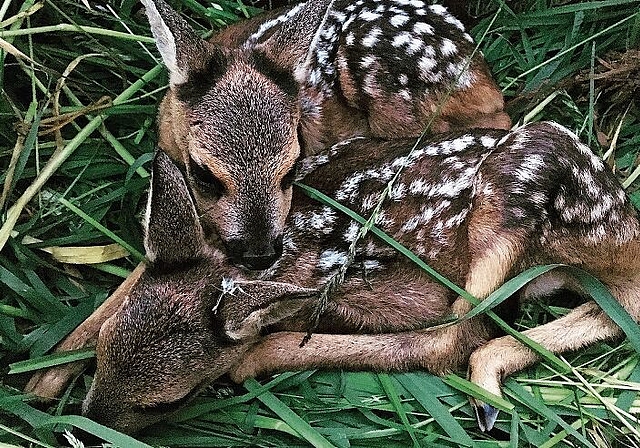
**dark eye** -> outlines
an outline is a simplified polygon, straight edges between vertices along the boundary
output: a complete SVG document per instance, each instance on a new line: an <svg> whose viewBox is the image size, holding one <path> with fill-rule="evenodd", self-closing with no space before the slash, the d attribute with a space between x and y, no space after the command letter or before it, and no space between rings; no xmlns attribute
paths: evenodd
<svg viewBox="0 0 640 448"><path fill-rule="evenodd" d="M298 163L297 161L282 179L281 182L281 186L282 190L285 190L291 187L292 184L295 180L297 176L298 172Z"/></svg>
<svg viewBox="0 0 640 448"><path fill-rule="evenodd" d="M222 182L213 175L207 168L200 165L190 156L189 161L189 170L192 177L202 192L212 196L221 197L226 191L226 189Z"/></svg>

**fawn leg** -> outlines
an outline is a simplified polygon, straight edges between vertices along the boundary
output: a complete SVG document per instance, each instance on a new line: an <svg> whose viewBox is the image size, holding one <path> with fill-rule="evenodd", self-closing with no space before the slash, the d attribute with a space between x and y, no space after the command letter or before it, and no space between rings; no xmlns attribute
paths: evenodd
<svg viewBox="0 0 640 448"><path fill-rule="evenodd" d="M418 331L388 334L367 335L359 334L315 334L303 347L299 345L306 333L300 332L283 332L270 334L256 344L230 371L231 378L238 383L248 378L284 371L312 369L317 368L354 370L401 371L425 369L434 373L441 374L459 368L459 361L470 354L464 345L458 347L452 331L448 328L429 331Z"/></svg>
<svg viewBox="0 0 640 448"><path fill-rule="evenodd" d="M552 352L557 353L579 349L597 342L611 339L622 335L620 328L593 302L588 302L574 309L565 316L541 326L522 332L527 336ZM491 341L473 352L469 361L469 377L472 382L497 395L501 395L501 383L504 378L533 364L540 359L536 353L509 335ZM477 400L472 399L480 427L486 431L491 430L498 412L490 406ZM634 317L637 321L640 314L636 308Z"/></svg>
<svg viewBox="0 0 640 448"><path fill-rule="evenodd" d="M140 263L135 269L104 303L99 307L80 325L62 341L58 345L55 349L56 352L74 350L95 345L102 324L119 309L131 289L138 281L145 268L144 263ZM53 399L60 395L72 378L84 370L89 361L84 360L58 366L36 372L31 378L25 387L25 391L46 399Z"/></svg>

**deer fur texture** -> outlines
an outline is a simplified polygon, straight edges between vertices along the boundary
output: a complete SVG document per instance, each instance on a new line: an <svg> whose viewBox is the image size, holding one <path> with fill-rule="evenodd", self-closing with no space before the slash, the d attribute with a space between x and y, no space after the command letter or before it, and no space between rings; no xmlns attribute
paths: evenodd
<svg viewBox="0 0 640 448"><path fill-rule="evenodd" d="M153 423L185 403L205 385L227 371L235 381L281 371L316 368L387 371L426 370L438 374L468 366L470 380L498 395L503 378L536 362L538 355L511 337L501 337L483 315L446 327L428 328L432 322L451 315L462 316L473 307L373 236L358 243L357 256L340 289L332 295L317 332L305 346L299 347L320 289L346 258L346 251L359 226L343 215L295 191L294 206L283 237L284 255L267 271L252 274L227 264L220 249L204 244L194 205L180 208L185 217L173 213L175 202L191 204L186 184L180 172L161 151L155 161L149 211L148 245L155 247L156 255L113 315L104 314L97 345L97 371L83 406L85 415L122 431L133 432ZM363 215L370 214L391 176L403 168L375 224L440 272L482 300L505 281L531 266L554 263L578 266L600 278L635 321L640 320L640 224L637 213L607 166L569 131L553 122L529 124L515 131L470 131L420 145L410 152L414 142L354 138L301 162L304 181ZM560 318L523 333L556 354L623 335L620 328L590 300ZM521 296L534 299L563 288L583 293L578 283L560 268L543 275L523 289ZM490 429L498 412L485 404L472 400L482 429ZM176 230L195 240L174 245ZM179 222L153 226L158 217Z"/></svg>
<svg viewBox="0 0 640 448"><path fill-rule="evenodd" d="M208 241L215 243L219 239L236 264L259 271L272 265L282 252L282 233L291 202L291 187L297 160L352 136L370 136L388 138L417 137L426 129L433 133L476 127L508 129L511 122L503 110L504 100L483 59L461 23L442 6L425 4L422 0L311 0L225 29L209 41L202 40L186 22L162 0L143 0L157 46L170 75L170 88L159 110L159 145L185 173Z"/></svg>

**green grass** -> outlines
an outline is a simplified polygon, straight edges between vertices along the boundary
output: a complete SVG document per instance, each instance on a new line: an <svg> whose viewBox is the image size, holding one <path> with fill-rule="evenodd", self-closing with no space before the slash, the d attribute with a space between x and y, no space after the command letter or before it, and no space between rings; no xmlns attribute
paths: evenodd
<svg viewBox="0 0 640 448"><path fill-rule="evenodd" d="M135 446L133 441L74 414L90 383L89 375L81 375L57 403L43 408L20 392L33 368L66 360L45 355L97 307L134 267L142 251L140 219L148 183L149 156L156 140L154 117L166 85L166 75L159 64L147 25L135 0L108 1L88 10L81 1L67 0L43 3L0 0L1 87L0 108L0 182L5 186L1 196L0 253L0 445L41 446L67 444L63 430L76 426L119 446ZM254 380L233 388L222 385L212 388L168 421L139 436L140 444L171 446L451 446L503 447L640 446L638 416L640 412L640 351L635 337L621 342L598 345L578 353L552 358L506 381L505 400L491 401L502 410L495 431L488 435L478 432L466 394L484 394L465 380L463 372L440 378L421 372L390 374L335 372L286 373L261 384ZM516 122L553 119L577 131L614 169L636 205L640 206L639 174L640 134L640 88L640 1L548 2L529 0L504 4L494 1L469 2L468 10L483 15L472 34L484 38L480 46L507 98L509 111ZM188 0L173 3L204 33L256 11L231 1L219 2L222 9ZM516 328L522 330L568 312L555 306L538 305L527 307ZM18 373L7 375L7 365L17 362ZM606 293L593 289L606 308ZM92 355L81 351L67 360Z"/></svg>

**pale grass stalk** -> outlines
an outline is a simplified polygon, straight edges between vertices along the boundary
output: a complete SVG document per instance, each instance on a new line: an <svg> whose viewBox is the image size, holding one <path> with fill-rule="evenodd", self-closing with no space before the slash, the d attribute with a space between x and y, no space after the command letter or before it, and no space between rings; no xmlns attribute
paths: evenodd
<svg viewBox="0 0 640 448"><path fill-rule="evenodd" d="M25 7L28 3L32 3L31 0L30 2L26 2L23 6L24 9L22 11L6 20L2 20L6 11L7 10L0 10L0 25L0 29L5 28L10 25L16 22L32 15L39 10L44 6L44 2L40 2L30 6ZM8 0L8 2L2 5L4 6L8 4L12 0Z"/></svg>
<svg viewBox="0 0 640 448"><path fill-rule="evenodd" d="M542 112L547 105L560 94L561 90L556 90L548 96L538 104L529 112L522 118L522 124L514 125L513 129L516 129L521 126L531 121L538 113Z"/></svg>
<svg viewBox="0 0 640 448"><path fill-rule="evenodd" d="M10 162L6 172L5 182L4 183L2 192L0 196L0 209L3 208L9 192L11 185L13 181L13 174L15 170L19 157L21 153L24 148L24 144L26 136L22 134L19 134L15 143Z"/></svg>
<svg viewBox="0 0 640 448"><path fill-rule="evenodd" d="M631 107L631 102L627 107L625 111L622 115L617 126L611 141L609 148L602 158L606 161L610 158L613 154L616 148L619 136L622 126L624 120ZM623 188L627 188L629 185L625 186L623 182ZM628 179L624 181L626 182Z"/></svg>
<svg viewBox="0 0 640 448"><path fill-rule="evenodd" d="M149 43L154 43L154 39L152 37L136 35L123 32L109 30L97 27L68 24L59 24L57 25L53 25L5 31L0 30L0 37L4 38L9 37L47 33L70 32L80 32L97 35L107 36L124 40L128 40Z"/></svg>
<svg viewBox="0 0 640 448"><path fill-rule="evenodd" d="M106 115L99 115L91 120L84 128L69 141L63 149L55 151L36 179L27 187L25 191L9 210L8 210L5 221L0 229L0 251L2 250L19 218L22 211L27 204L61 165L89 136L94 131L101 125L106 118ZM116 105L131 97L134 93L141 89L145 84L160 74L163 70L163 66L159 65L149 71L114 99L113 104Z"/></svg>
<svg viewBox="0 0 640 448"><path fill-rule="evenodd" d="M87 246L49 246L38 249L51 255L53 259L62 263L73 264L96 264L111 261L129 256L129 252L117 243L107 244L109 245ZM41 243L43 240L26 235L22 238L21 243L25 245ZM14 238L19 235L17 231L12 231L11 234Z"/></svg>
<svg viewBox="0 0 640 448"><path fill-rule="evenodd" d="M590 393L600 401L611 413L615 415L622 424L633 434L640 440L640 420L614 405L609 403L608 400L604 399L588 381L574 368L567 363L570 367L572 372ZM636 423L634 424L630 423L630 421Z"/></svg>
<svg viewBox="0 0 640 448"><path fill-rule="evenodd" d="M640 12L637 12L592 35L582 41L577 43L558 53L541 63L521 73L510 81L503 89L503 92L514 85L517 81L538 70L555 60L562 57L583 45L620 26L630 20L636 18L636 16L640 15Z"/></svg>

